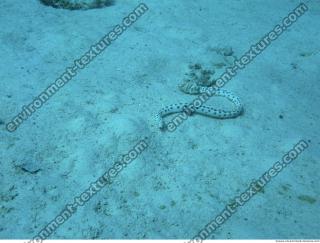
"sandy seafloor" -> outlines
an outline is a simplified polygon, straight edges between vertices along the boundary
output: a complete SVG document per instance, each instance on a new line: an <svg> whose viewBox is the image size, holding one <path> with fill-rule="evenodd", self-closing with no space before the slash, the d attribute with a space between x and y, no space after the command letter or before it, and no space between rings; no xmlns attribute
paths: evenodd
<svg viewBox="0 0 320 243"><path fill-rule="evenodd" d="M236 119L220 120L198 115L192 116L173 133L159 131L153 117L162 106L180 101L191 101L192 97L181 93L177 88L189 63L214 61L213 49L231 46L237 56L241 55L283 19L301 1L285 0L251 0L145 1L150 10L142 17L103 53L81 72L13 133L6 132L5 124L59 76L70 65L117 24L141 2L134 0L117 0L114 6L86 11L67 11L44 6L37 1L2 0L0 4L0 120L0 238L32 238L70 202L108 169L120 155L127 152L143 137L149 137L149 148L118 175L113 184L105 188L81 208L50 237L53 238L144 239L187 239L192 237L223 210L230 200L245 190L252 180L259 177L301 139L309 140L309 148L236 213L210 237L220 239L269 238L320 238L320 175L319 154L320 136L319 124L320 86L320 6L317 0L304 1L310 8L304 16L224 87L239 95L245 106L245 113ZM214 98L207 103L215 105ZM22 168L29 168L33 173Z"/></svg>

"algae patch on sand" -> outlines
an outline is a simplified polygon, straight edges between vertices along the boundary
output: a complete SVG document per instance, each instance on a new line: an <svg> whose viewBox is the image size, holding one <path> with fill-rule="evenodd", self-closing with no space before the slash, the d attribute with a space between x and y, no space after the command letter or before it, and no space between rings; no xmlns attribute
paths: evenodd
<svg viewBox="0 0 320 243"><path fill-rule="evenodd" d="M310 204L314 204L317 200L314 198L310 196L306 195L301 195L297 197L299 198L298 199L302 201L306 202Z"/></svg>

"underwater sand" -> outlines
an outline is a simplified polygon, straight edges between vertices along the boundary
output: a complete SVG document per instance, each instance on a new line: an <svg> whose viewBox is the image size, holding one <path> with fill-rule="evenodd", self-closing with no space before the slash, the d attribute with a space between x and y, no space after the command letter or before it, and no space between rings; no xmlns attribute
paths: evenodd
<svg viewBox="0 0 320 243"><path fill-rule="evenodd" d="M70 202L108 169L120 155L126 153L142 138L149 137L149 146L142 154L117 176L112 185L106 187L82 207L49 238L56 239L188 239L193 237L251 183L268 169L302 138L309 142L309 148L216 231L209 237L218 239L279 238L320 238L319 216L320 212L320 172L319 158L320 132L319 128L320 82L320 6L317 0L304 1L310 9L295 24L224 87L240 96L245 108L244 114L236 119L220 120L198 115L192 116L173 133L160 131L154 121L154 116L162 106L181 101L191 101L192 97L181 93L177 87L189 63L220 62L213 49L231 46L236 56L240 56L277 24L301 2L292 0L275 0L263 1L251 0L145 1L150 10L132 26L102 54L81 72L13 133L6 132L6 124L61 74L70 65L116 25L141 2L134 0L120 0L110 7L85 11L70 11L43 6L37 1L2 0L0 4L0 105L0 239L31 239ZM214 98L207 103L215 106Z"/></svg>

